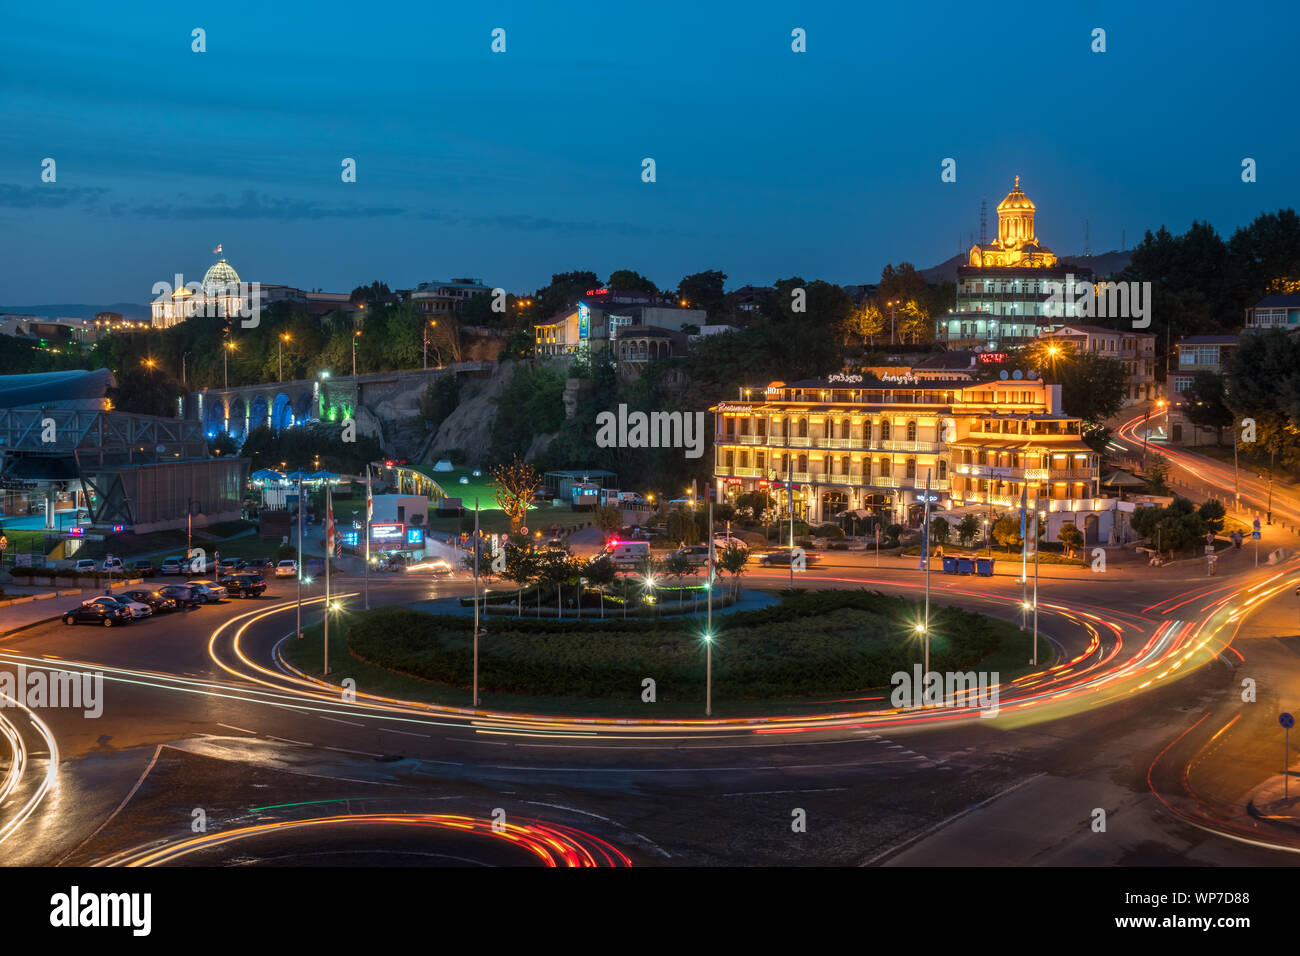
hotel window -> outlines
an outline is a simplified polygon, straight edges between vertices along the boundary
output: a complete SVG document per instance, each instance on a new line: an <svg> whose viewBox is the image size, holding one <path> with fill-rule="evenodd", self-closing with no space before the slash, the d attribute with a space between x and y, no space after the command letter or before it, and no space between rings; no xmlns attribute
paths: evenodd
<svg viewBox="0 0 1300 956"><path fill-rule="evenodd" d="M729 449L725 451L724 460L726 469L730 469L733 467L734 459L734 452Z"/></svg>
<svg viewBox="0 0 1300 956"><path fill-rule="evenodd" d="M873 426L872 421L868 420L863 422L863 433L862 437L865 442L870 443L872 440Z"/></svg>
<svg viewBox="0 0 1300 956"><path fill-rule="evenodd" d="M845 475L849 474L851 470L851 460L849 456L846 455L841 457L840 461L841 469L841 473Z"/></svg>
<svg viewBox="0 0 1300 956"><path fill-rule="evenodd" d="M800 418L798 424L798 437L808 437L808 418Z"/></svg>
<svg viewBox="0 0 1300 956"><path fill-rule="evenodd" d="M807 455L798 455L796 470L799 472L806 472L808 469L808 460Z"/></svg>
<svg viewBox="0 0 1300 956"><path fill-rule="evenodd" d="M756 452L755 459L755 466L758 471L763 472L765 465L765 453L760 451L761 452Z"/></svg>
<svg viewBox="0 0 1300 956"><path fill-rule="evenodd" d="M861 460L860 465L863 474L864 480L871 478L871 459L868 457Z"/></svg>
<svg viewBox="0 0 1300 956"><path fill-rule="evenodd" d="M851 439L851 421L847 418L841 420L841 432L840 437L844 439Z"/></svg>
<svg viewBox="0 0 1300 956"><path fill-rule="evenodd" d="M889 420L882 420L880 427L880 437L882 441L889 441L891 432Z"/></svg>
<svg viewBox="0 0 1300 956"><path fill-rule="evenodd" d="M880 476L886 478L890 477L892 474L892 464L891 459L887 458L881 459L879 472Z"/></svg>
<svg viewBox="0 0 1300 956"><path fill-rule="evenodd" d="M916 468L917 466L916 459L912 458L908 458L906 461L905 477L910 480L916 478Z"/></svg>
<svg viewBox="0 0 1300 956"><path fill-rule="evenodd" d="M741 450L739 457L739 464L741 468L748 468L748 452Z"/></svg>
<svg viewBox="0 0 1300 956"><path fill-rule="evenodd" d="M916 441L917 437L917 422L913 420L908 422L906 428L907 441Z"/></svg>

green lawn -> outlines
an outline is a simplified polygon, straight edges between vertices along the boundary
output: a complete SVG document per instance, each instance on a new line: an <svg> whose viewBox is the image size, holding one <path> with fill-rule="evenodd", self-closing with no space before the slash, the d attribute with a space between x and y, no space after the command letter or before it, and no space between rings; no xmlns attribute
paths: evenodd
<svg viewBox="0 0 1300 956"><path fill-rule="evenodd" d="M557 632L557 624L511 632L514 621L486 620L480 640L480 691L485 706L521 712L552 712L579 716L648 717L698 716L703 707L704 653L689 636L667 633L680 628L665 624L626 628L594 625ZM920 660L920 644L892 627L864 636L863 626L874 614L842 608L793 619L777 608L769 612L743 612L729 630L720 631L714 657L714 710L720 716L830 712L888 707L889 684L832 690L848 666L864 672L864 657L874 657L885 670L907 668ZM331 625L331 681L353 678L362 692L453 706L470 706L468 680L472 636L464 619L456 620L448 639L431 646L419 636L408 646L429 666L454 676L451 682L425 679L358 658L350 652L349 631L366 612L342 612ZM962 635L934 638L931 665L939 671L958 660L944 661L973 627L983 632L979 661L963 661L959 668L998 671L1004 683L1027 671L1032 637L1013 624L960 611L951 621ZM509 669L524 679L567 689L598 673L592 695L517 693L491 689ZM286 644L287 659L306 672L321 674L323 629L317 624L307 629L305 639ZM829 687L826 693L771 694L771 674L788 673L806 692L809 681ZM640 679L658 674L659 702L650 705L639 700ZM742 700L734 690L743 686L770 691ZM368 613L379 616L421 613L386 607ZM618 683L612 693L607 678Z"/></svg>

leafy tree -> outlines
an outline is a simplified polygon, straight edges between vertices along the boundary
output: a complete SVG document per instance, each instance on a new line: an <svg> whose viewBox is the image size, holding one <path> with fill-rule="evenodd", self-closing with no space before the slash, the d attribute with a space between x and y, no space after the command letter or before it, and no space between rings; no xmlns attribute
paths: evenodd
<svg viewBox="0 0 1300 956"><path fill-rule="evenodd" d="M518 595L517 617L522 615L522 589L539 574L539 563L536 553L529 547L509 541L505 547L506 561L503 577L517 584Z"/></svg>
<svg viewBox="0 0 1300 956"><path fill-rule="evenodd" d="M931 519L929 527L929 535L931 540L940 544L940 545L947 544L951 535L951 526L947 520L939 515Z"/></svg>
<svg viewBox="0 0 1300 956"><path fill-rule="evenodd" d="M603 555L588 563L583 574L587 579L589 583L594 585L599 589L601 610L601 617L604 618L605 588L614 582L616 575L616 569L612 560L608 555Z"/></svg>
<svg viewBox="0 0 1300 956"><path fill-rule="evenodd" d="M489 454L491 459L503 461L513 456L523 456L530 448L536 435L559 431L566 418L563 400L564 380L558 375L545 368L519 365L496 399L497 410L492 431L492 442Z"/></svg>
<svg viewBox="0 0 1300 956"><path fill-rule="evenodd" d="M1023 540L1020 533L1020 527L1018 517L1004 516L997 519L992 528L992 537L998 544L1007 550L1011 551L1022 546Z"/></svg>
<svg viewBox="0 0 1300 956"><path fill-rule="evenodd" d="M1226 508L1222 501L1212 498L1201 504L1198 513L1208 529L1217 534L1223 531L1226 514Z"/></svg>
<svg viewBox="0 0 1300 956"><path fill-rule="evenodd" d="M596 527L606 534L617 531L623 526L622 511L617 505L610 503L596 506L593 510L593 521Z"/></svg>
<svg viewBox="0 0 1300 956"><path fill-rule="evenodd" d="M495 490L494 495L497 504L510 519L512 533L517 533L522 525L532 497L541 484L541 477L531 465L521 461L515 455L509 464L493 466L489 473Z"/></svg>
<svg viewBox="0 0 1300 956"><path fill-rule="evenodd" d="M623 269L612 271L605 286L614 291L627 292L645 292L653 295L659 293L656 285L650 280L635 271Z"/></svg>
<svg viewBox="0 0 1300 956"><path fill-rule="evenodd" d="M172 418L177 414L178 402L186 393L180 382L158 367L154 359L146 359L147 364L127 362L115 375L116 386L108 389L107 396L112 402L114 408L123 411Z"/></svg>
<svg viewBox="0 0 1300 956"><path fill-rule="evenodd" d="M959 542L964 546L968 546L970 542L974 540L981 530L981 521L972 513L967 513L961 520L957 527L957 531Z"/></svg>
<svg viewBox="0 0 1300 956"><path fill-rule="evenodd" d="M1072 556L1079 548L1083 547L1085 540L1083 532L1072 522L1065 522L1058 533L1058 539L1062 544L1068 556Z"/></svg>
<svg viewBox="0 0 1300 956"><path fill-rule="evenodd" d="M536 295L536 314L542 318L550 318L565 309L575 301L583 296L587 290L599 287L602 283L596 273L584 270L577 270L572 272L553 274L549 285L539 290Z"/></svg>
<svg viewBox="0 0 1300 956"><path fill-rule="evenodd" d="M702 536L694 513L684 507L678 507L669 513L667 523L667 536L672 540L677 541L684 545L695 545L699 543Z"/></svg>
<svg viewBox="0 0 1300 956"><path fill-rule="evenodd" d="M854 309L852 298L841 286L821 280L807 281L798 276L779 280L775 284L775 303L782 318L801 327L815 326L823 330L825 335L833 341L842 336L842 330ZM803 312L795 312L796 289L803 289Z"/></svg>
<svg viewBox="0 0 1300 956"><path fill-rule="evenodd" d="M724 309L724 286L727 276L719 270L710 270L685 276L679 283L677 291L679 299L685 300L689 308L706 310L710 317L720 314Z"/></svg>
<svg viewBox="0 0 1300 956"><path fill-rule="evenodd" d="M886 326L886 319L876 300L870 298L860 306L853 309L841 324L839 330L844 344L848 345L851 338L856 337L869 346L874 347L874 339L882 333Z"/></svg>
<svg viewBox="0 0 1300 956"><path fill-rule="evenodd" d="M719 552L715 552L715 561L718 567L730 576L733 594L738 595L741 575L745 573L749 556L749 549L742 545L733 542Z"/></svg>
<svg viewBox="0 0 1300 956"><path fill-rule="evenodd" d="M684 596L683 579L688 576L694 576L697 571L697 567L686 555L679 552L674 552L663 561L663 571L677 581L679 590L679 604L681 604Z"/></svg>
<svg viewBox="0 0 1300 956"><path fill-rule="evenodd" d="M1167 458L1157 452L1153 452L1146 470L1145 479L1149 488L1153 493L1162 494L1168 491L1168 479L1170 471L1170 466Z"/></svg>
<svg viewBox="0 0 1300 956"><path fill-rule="evenodd" d="M1059 364L1057 373L1045 369L1044 376L1046 381L1059 383L1062 387L1062 404L1068 413L1079 417L1089 423L1097 423L1118 413L1123 406L1127 388L1126 374L1122 361L1086 352L1074 354Z"/></svg>
<svg viewBox="0 0 1300 956"><path fill-rule="evenodd" d="M1184 414L1193 425L1216 429L1216 444L1222 444L1222 429L1232 426L1234 417L1226 402L1225 378L1221 375L1206 371L1196 373L1188 387L1183 390Z"/></svg>

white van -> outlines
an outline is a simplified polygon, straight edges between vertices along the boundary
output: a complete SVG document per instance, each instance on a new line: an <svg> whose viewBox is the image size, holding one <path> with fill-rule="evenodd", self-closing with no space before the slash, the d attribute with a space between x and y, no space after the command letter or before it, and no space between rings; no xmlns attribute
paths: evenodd
<svg viewBox="0 0 1300 956"><path fill-rule="evenodd" d="M616 568L625 569L638 567L642 562L650 556L649 541L610 541L596 557L609 557Z"/></svg>

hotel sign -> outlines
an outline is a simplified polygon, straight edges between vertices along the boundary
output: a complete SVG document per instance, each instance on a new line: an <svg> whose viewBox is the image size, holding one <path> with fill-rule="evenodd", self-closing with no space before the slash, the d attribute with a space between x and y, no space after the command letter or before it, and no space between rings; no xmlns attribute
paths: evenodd
<svg viewBox="0 0 1300 956"><path fill-rule="evenodd" d="M860 374L838 373L834 373L827 376L828 383L862 383L864 380L864 376Z"/></svg>
<svg viewBox="0 0 1300 956"><path fill-rule="evenodd" d="M984 364L1001 363L1005 361L1006 357L1005 353L995 352L988 352L979 354L979 361Z"/></svg>
<svg viewBox="0 0 1300 956"><path fill-rule="evenodd" d="M746 405L723 403L718 406L719 412L750 412L754 409L752 405Z"/></svg>
<svg viewBox="0 0 1300 956"><path fill-rule="evenodd" d="M910 373L906 373L901 375L896 375L886 374L881 376L881 381L902 384L916 384L920 380Z"/></svg>

